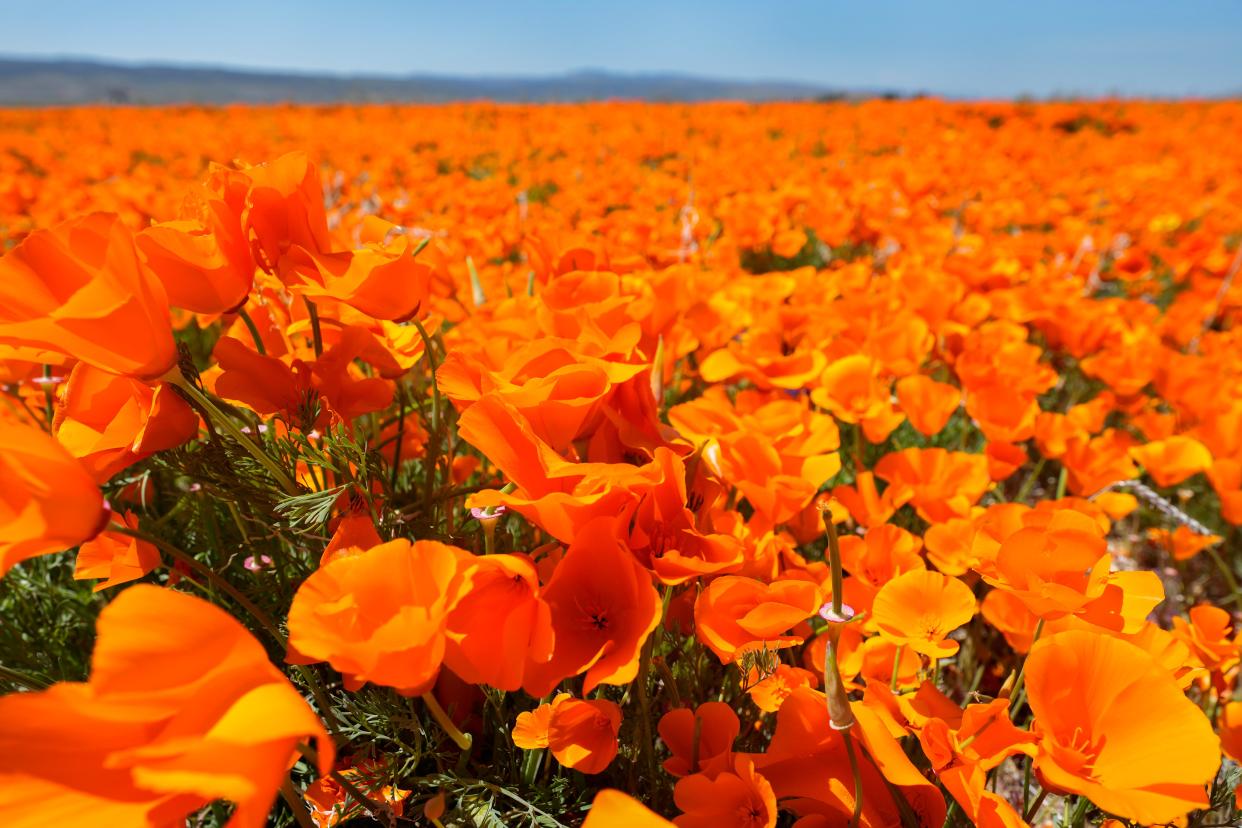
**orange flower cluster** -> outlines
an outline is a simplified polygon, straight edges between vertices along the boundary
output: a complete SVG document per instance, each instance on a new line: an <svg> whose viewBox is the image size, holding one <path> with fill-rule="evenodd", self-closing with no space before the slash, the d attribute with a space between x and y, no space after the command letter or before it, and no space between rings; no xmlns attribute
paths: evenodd
<svg viewBox="0 0 1242 828"><path fill-rule="evenodd" d="M952 104L931 100L853 105L657 105L7 110L0 120L0 516L0 605L33 651L10 572L60 590L49 556L74 549L82 604L101 607L89 674L0 672L0 811L5 825L263 824L273 809L305 826L421 815L434 824L654 825L800 828L1041 824L1054 806L1065 826L1112 819L1143 825L1228 823L1242 747L1237 545L1242 533L1242 216L1242 106L1235 103Z"/></svg>

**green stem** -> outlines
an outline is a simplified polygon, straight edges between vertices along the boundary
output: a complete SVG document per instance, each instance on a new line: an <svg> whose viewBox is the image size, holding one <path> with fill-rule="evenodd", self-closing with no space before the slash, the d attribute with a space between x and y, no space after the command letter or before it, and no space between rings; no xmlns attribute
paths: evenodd
<svg viewBox="0 0 1242 828"><path fill-rule="evenodd" d="M1011 702L1010 709L1016 713L1020 708L1024 701L1023 692L1023 685L1025 677L1025 673L1026 659L1024 659L1016 677L1014 687L1010 695ZM1037 623L1032 640L1032 648L1039 638L1044 628L1044 619L1041 618Z"/></svg>
<svg viewBox="0 0 1242 828"><path fill-rule="evenodd" d="M458 746L463 751L469 750L472 744L472 736L461 732L440 705L432 693L428 692L420 696L433 717L444 731Z"/></svg>
<svg viewBox="0 0 1242 828"><path fill-rule="evenodd" d="M1215 546L1209 546L1206 550L1226 581L1231 591L1231 593L1235 601L1242 592L1242 590L1233 571L1220 556Z"/></svg>
<svg viewBox="0 0 1242 828"><path fill-rule="evenodd" d="M1046 458L1041 456L1030 473L1026 478L1014 498L1014 502L1024 503L1033 489L1046 462Z"/></svg>
<svg viewBox="0 0 1242 828"><path fill-rule="evenodd" d="M213 421L224 429L239 445L268 471L286 494L293 495L298 493L298 487L291 477L269 456L264 452L225 415L219 409L206 394L182 376L174 375L166 380L190 397L195 403L208 413Z"/></svg>
<svg viewBox="0 0 1242 828"><path fill-rule="evenodd" d="M522 772L523 783L526 788L530 788L534 786L537 779L539 768L546 751L543 749L526 750L523 761Z"/></svg>
<svg viewBox="0 0 1242 828"><path fill-rule="evenodd" d="M390 488L393 494L396 494L399 478L399 473L401 465L406 413L406 403L404 385L399 379L395 386L396 394L395 394L399 407L399 412L396 425L396 440L394 448L394 457L391 472Z"/></svg>
<svg viewBox="0 0 1242 828"><path fill-rule="evenodd" d="M859 827L863 805L863 798L862 777L851 733L847 730L843 732L844 741L854 781L854 804L853 813L849 825L853 828Z"/></svg>
<svg viewBox="0 0 1242 828"><path fill-rule="evenodd" d="M904 651L904 645L897 645L892 668L892 673L890 681L890 690L896 694L898 687L898 676L901 659Z"/></svg>
<svg viewBox="0 0 1242 828"><path fill-rule="evenodd" d="M636 690L639 702L640 716L641 752L647 769L648 779L656 779L655 747L651 727L649 688L650 671L656 635L649 635L641 650L639 671L636 681Z"/></svg>
<svg viewBox="0 0 1242 828"><path fill-rule="evenodd" d="M420 321L416 319L413 322L424 344L424 352L430 369L429 374L432 391L432 401L431 424L435 442L435 453L429 444L424 454L426 474L426 516L431 525L435 525L431 499L431 495L435 487L435 476L438 456L443 447L440 429L443 405L436 375L438 369L431 338Z"/></svg>
<svg viewBox="0 0 1242 828"><path fill-rule="evenodd" d="M830 558L833 613L840 618L843 608L843 572L838 535L829 509L823 512L827 535Z"/></svg>
<svg viewBox="0 0 1242 828"><path fill-rule="evenodd" d="M259 331L253 320L243 305L237 312L239 316L248 329L252 338L257 352L261 355L266 355L266 348Z"/></svg>
<svg viewBox="0 0 1242 828"><path fill-rule="evenodd" d="M322 334L319 317L316 306L309 298L303 297L311 327L312 337L312 342L316 358L322 356L323 348Z"/></svg>
<svg viewBox="0 0 1242 828"><path fill-rule="evenodd" d="M1024 821L1031 822L1038 812L1049 792L1045 789L1040 792L1036 799L1031 805L1024 815Z"/></svg>
<svg viewBox="0 0 1242 828"><path fill-rule="evenodd" d="M295 820L300 828L315 828L314 824L303 803L293 787L291 778L286 776L280 787L280 792Z"/></svg>

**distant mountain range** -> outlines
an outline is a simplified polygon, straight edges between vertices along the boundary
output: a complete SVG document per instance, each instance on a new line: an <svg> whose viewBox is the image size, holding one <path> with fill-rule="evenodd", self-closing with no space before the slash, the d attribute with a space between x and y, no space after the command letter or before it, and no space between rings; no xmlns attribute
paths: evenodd
<svg viewBox="0 0 1242 828"><path fill-rule="evenodd" d="M623 99L666 101L742 100L751 101L864 98L883 93L847 91L798 82L729 80L671 73L625 74L590 69L551 76L343 75L154 64L130 64L87 59L43 59L0 57L0 106L103 103L163 104L176 103L232 103L437 102L456 101L541 102Z"/></svg>

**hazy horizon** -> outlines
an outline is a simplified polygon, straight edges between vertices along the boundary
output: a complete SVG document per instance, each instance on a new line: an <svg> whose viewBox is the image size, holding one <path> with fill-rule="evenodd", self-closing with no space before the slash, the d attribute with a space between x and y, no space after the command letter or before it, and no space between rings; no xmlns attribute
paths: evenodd
<svg viewBox="0 0 1242 828"><path fill-rule="evenodd" d="M156 4L143 0L117 0L113 3L51 2L27 7L0 31L0 53L20 59L67 59L336 76L548 77L588 69L620 74L671 74L745 81L788 81L840 89L889 90L970 98L1034 96L1218 97L1242 92L1242 4L1223 0L1171 4L1144 0L1102 0L1090 4L1057 0L1026 6L963 0L948 6L893 0L858 6L799 0L763 7L737 0L667 4L641 0L615 6L553 2L512 5L490 0L469 0L448 5L390 0L364 0L348 5L287 0L259 4L222 0L209 7Z"/></svg>

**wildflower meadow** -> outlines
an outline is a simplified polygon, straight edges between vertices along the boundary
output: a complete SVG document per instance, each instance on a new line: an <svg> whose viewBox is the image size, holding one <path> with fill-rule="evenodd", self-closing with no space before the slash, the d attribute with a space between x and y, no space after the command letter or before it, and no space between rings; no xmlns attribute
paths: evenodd
<svg viewBox="0 0 1242 828"><path fill-rule="evenodd" d="M10 828L477 826L747 828L1222 826L1241 824L1242 264L1242 104L1235 102L960 103L931 99L808 103L74 107L0 111L0 825Z"/></svg>

